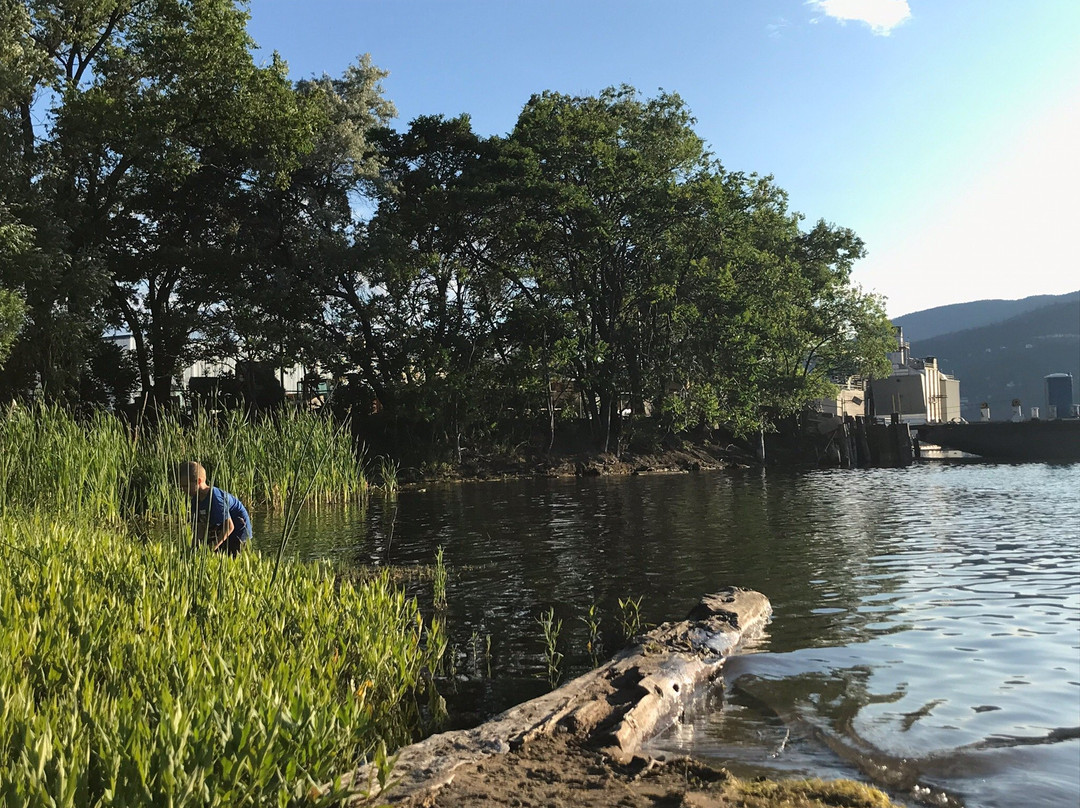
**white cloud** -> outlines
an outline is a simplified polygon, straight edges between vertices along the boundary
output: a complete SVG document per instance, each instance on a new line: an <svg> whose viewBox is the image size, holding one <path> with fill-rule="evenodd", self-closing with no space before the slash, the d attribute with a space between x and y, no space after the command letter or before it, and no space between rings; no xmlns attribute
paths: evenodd
<svg viewBox="0 0 1080 808"><path fill-rule="evenodd" d="M808 0L808 4L826 15L842 22L851 21L863 22L869 26L875 34L886 36L897 26L912 16L907 0Z"/></svg>
<svg viewBox="0 0 1080 808"><path fill-rule="evenodd" d="M769 37L774 38L778 38L782 36L782 31L790 26L790 22L785 18L781 17L774 23L768 24L766 27Z"/></svg>

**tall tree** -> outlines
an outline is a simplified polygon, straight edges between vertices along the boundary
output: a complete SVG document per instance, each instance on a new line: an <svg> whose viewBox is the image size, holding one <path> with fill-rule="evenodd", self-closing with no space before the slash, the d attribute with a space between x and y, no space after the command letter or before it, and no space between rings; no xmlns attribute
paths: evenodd
<svg viewBox="0 0 1080 808"><path fill-rule="evenodd" d="M36 253L49 256L21 278L32 321L23 342L50 395L73 389L77 367L107 321L132 332L144 390L164 400L183 361L195 357L192 334L205 338L231 331L230 304L246 279L240 271L252 252L238 235L259 188L284 182L311 145L311 132L319 128L320 111L295 93L279 57L263 68L254 64L244 8L230 0L102 0L98 2L29 0L21 5L38 66L5 104L5 116L19 124L23 173L48 215L36 228ZM35 123L47 108L46 125Z"/></svg>
<svg viewBox="0 0 1080 808"><path fill-rule="evenodd" d="M245 351L253 358L271 358L285 365L305 359L342 372L359 368L369 375L374 364L371 343L363 337L364 329L345 330L331 312L344 301L360 300L359 314L368 314L361 302L366 293L365 261L360 255L365 229L363 215L384 158L376 138L397 111L383 95L381 80L387 76L364 54L337 79L326 75L297 83L298 100L313 114L311 149L304 154L283 183L261 185L238 235L245 251L243 297L232 304L234 328Z"/></svg>
<svg viewBox="0 0 1080 808"><path fill-rule="evenodd" d="M640 411L650 380L646 378L650 346L654 344L650 307L673 273L677 273L670 237L680 221L693 214L693 197L685 192L708 168L703 142L692 129L693 119L678 96L665 94L643 101L631 87L607 89L596 97L575 98L551 92L532 97L509 138L519 147L522 162L518 237L534 284L556 308L572 313L572 331L558 337L566 372L586 391L587 402L597 401L598 446L606 451L617 428L624 396Z"/></svg>
<svg viewBox="0 0 1080 808"><path fill-rule="evenodd" d="M462 438L499 408L492 399L497 387L492 376L499 361L499 328L508 304L502 277L491 267L490 232L484 175L491 156L491 143L476 136L466 115L452 119L431 116L415 119L403 135L390 134L382 141L387 164L383 172L378 207L365 236L369 288L365 297L380 346L383 394L400 410L428 422L436 433L443 433L459 450ZM358 296L350 294L341 299L355 303Z"/></svg>
<svg viewBox="0 0 1080 808"><path fill-rule="evenodd" d="M767 177L727 172L707 154L681 99L670 94L643 101L632 88L620 87L583 99L551 93L535 96L524 109L502 155L516 166L505 188L515 204L504 212L512 226L503 230L521 253L515 266L538 331L524 343L545 345L543 356L556 362L555 372L576 381L599 426L598 447L608 449L624 406L639 414L647 402L677 430L701 421L723 421L740 433L756 431L831 389L834 376L865 371L883 360L881 302L850 287L850 268L864 248L852 231L821 223L804 233L800 215L788 210L786 194Z"/></svg>

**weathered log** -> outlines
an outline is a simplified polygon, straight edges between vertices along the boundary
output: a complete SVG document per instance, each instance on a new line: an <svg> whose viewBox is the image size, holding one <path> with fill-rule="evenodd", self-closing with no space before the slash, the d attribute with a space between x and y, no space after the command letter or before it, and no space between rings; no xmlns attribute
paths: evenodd
<svg viewBox="0 0 1080 808"><path fill-rule="evenodd" d="M351 775L352 782L371 788L370 798L382 804L435 791L452 781L459 767L514 749L540 735L566 730L584 743L599 747L617 761L626 763L638 752L642 744L674 722L697 686L716 677L724 659L748 638L759 634L771 615L771 604L761 593L732 587L704 597L683 621L664 624L637 638L635 643L604 664L549 693L512 708L477 727L438 734L400 750L388 787L380 795L370 764L361 767Z"/></svg>

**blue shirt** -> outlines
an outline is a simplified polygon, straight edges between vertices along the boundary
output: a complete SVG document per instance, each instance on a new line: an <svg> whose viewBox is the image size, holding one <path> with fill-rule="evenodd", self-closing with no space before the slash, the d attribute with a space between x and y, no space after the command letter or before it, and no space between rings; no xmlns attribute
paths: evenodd
<svg viewBox="0 0 1080 808"><path fill-rule="evenodd" d="M202 541L207 525L211 529L220 528L229 516L233 522L233 530L229 537L244 541L251 537L250 517L246 508L235 496L214 486L208 494L202 497L197 496L192 498L192 528L196 542Z"/></svg>

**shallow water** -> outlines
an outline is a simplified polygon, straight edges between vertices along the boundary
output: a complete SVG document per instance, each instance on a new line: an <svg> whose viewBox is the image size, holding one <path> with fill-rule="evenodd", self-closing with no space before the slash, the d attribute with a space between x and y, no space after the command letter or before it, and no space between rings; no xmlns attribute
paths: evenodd
<svg viewBox="0 0 1080 808"><path fill-rule="evenodd" d="M682 722L655 742L655 750L694 755L745 774L772 772L856 777L882 783L908 803L979 806L1074 806L1080 799L1080 465L935 463L905 469L741 472L450 485L400 493L393 502L374 498L367 509L303 514L292 551L304 557L330 556L364 565L428 565L441 545L450 571L447 613L458 672L450 703L477 718L546 690L544 646L537 617L550 607L563 622L559 643L564 677L591 667L584 616L590 605L599 606L607 649L620 646L619 598L638 598L648 624L681 617L702 594L730 584L758 589L772 600L775 618L753 652L726 663L722 691L702 694ZM263 550L281 533L279 520L255 518ZM409 587L430 604L430 581L418 580Z"/></svg>

